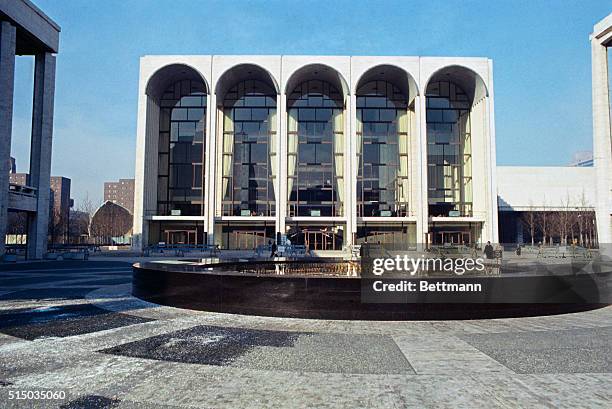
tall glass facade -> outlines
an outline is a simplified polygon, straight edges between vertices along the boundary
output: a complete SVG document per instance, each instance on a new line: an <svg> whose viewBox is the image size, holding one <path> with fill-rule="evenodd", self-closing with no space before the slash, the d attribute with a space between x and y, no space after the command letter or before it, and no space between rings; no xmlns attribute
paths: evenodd
<svg viewBox="0 0 612 409"><path fill-rule="evenodd" d="M427 150L428 162L428 204L430 216L472 216L472 153L470 113L471 103L467 94L456 84L451 81L431 81L426 91Z"/></svg>
<svg viewBox="0 0 612 409"><path fill-rule="evenodd" d="M205 154L205 139L206 97L205 86L202 81L188 80L182 80L174 83L168 87L162 95L160 101L159 134L157 211L159 215L195 216L203 214L204 193L203 189Z"/></svg>
<svg viewBox="0 0 612 409"><path fill-rule="evenodd" d="M343 96L335 87L326 81L316 80L308 80L298 85L288 97L288 153L287 162L288 216L342 216L344 196L344 130L343 113L344 109Z"/></svg>
<svg viewBox="0 0 612 409"><path fill-rule="evenodd" d="M408 203L410 194L408 165L409 161L409 145L407 103L407 98L395 85L385 81L371 81L361 86L357 93L357 151L358 163L357 186L357 216L362 217L385 216L406 216L408 212Z"/></svg>
<svg viewBox="0 0 612 409"><path fill-rule="evenodd" d="M274 188L277 171L276 152L276 93L271 85L255 80L247 80L239 83L228 91L224 99L224 108L222 168L222 189L223 193L222 212L223 216L275 216L275 195Z"/></svg>

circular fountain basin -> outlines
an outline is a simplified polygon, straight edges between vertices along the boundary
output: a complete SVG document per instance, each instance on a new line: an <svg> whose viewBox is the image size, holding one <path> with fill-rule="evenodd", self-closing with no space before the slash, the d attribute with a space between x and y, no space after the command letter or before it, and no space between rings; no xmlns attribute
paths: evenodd
<svg viewBox="0 0 612 409"><path fill-rule="evenodd" d="M398 320L474 319L546 315L582 311L601 307L610 303L612 265L607 271L588 274L551 274L550 265L540 274L534 272L484 277L445 277L443 282L452 283L478 282L488 289L484 294L450 294L446 293L408 294L399 302L364 302L362 288L372 283L359 275L359 262L323 258L303 259L280 259L270 260L220 260L216 259L182 260L136 263L133 267L133 295L144 300L163 305L214 312L281 317L332 319ZM406 282L427 280L433 282L442 279L427 277L403 278Z"/></svg>

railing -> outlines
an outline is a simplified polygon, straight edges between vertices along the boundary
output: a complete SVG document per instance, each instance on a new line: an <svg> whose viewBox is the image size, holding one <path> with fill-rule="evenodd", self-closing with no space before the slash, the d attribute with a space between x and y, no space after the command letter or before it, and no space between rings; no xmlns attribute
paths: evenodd
<svg viewBox="0 0 612 409"><path fill-rule="evenodd" d="M210 253L211 255L215 255L219 254L220 250L218 245L212 244L157 244L145 248L143 252L143 256L147 257L155 253L159 254L163 254L168 253L173 254L178 257L184 256L185 253L188 253L193 251L206 252Z"/></svg>
<svg viewBox="0 0 612 409"><path fill-rule="evenodd" d="M534 255L538 258L563 258L586 259L590 259L594 257L594 250L580 246L564 245L542 246L530 246L526 245L521 247L521 254L529 256L529 255L534 256Z"/></svg>
<svg viewBox="0 0 612 409"><path fill-rule="evenodd" d="M22 185L11 183L9 185L9 192L14 194L31 197L36 197L38 189L34 187L25 185Z"/></svg>

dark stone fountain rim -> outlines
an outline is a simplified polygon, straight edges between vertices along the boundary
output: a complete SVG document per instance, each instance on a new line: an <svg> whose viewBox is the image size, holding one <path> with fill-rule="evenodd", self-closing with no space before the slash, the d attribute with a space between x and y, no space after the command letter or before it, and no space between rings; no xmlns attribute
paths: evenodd
<svg viewBox="0 0 612 409"><path fill-rule="evenodd" d="M309 257L305 258L286 258L264 259L182 259L180 263L168 263L163 260L155 261L137 262L132 265L133 269L148 270L160 270L165 272L191 274L198 274L224 276L273 277L281 279L349 279L358 280L362 277L358 276L323 274L311 274L305 275L288 273L278 274L259 274L251 273L247 274L239 271L232 271L231 269L215 270L216 267L227 268L233 267L240 268L253 266L255 264L265 265L284 264L296 264L310 263L317 264L360 263L357 261L352 261L341 258L326 257L326 258Z"/></svg>
<svg viewBox="0 0 612 409"><path fill-rule="evenodd" d="M492 301L483 297L470 301L453 299L444 294L432 294L432 298L401 303L371 303L362 299L363 278L357 276L313 274L306 275L266 273L258 274L248 272L248 267L254 263L272 264L277 263L348 263L348 260L333 258L298 258L300 259L234 260L195 260L184 263L146 262L134 264L132 290L134 296L158 304L204 311L265 316L301 318L368 320L470 319L536 316L581 311L600 307L608 303L609 297L602 299L596 297L599 289L591 285L599 274L585 274L573 276L542 276L536 277L490 276L480 279L493 285L510 286L511 291L506 291L511 297L511 301ZM579 293L563 292L561 297L551 299L550 294L557 297L556 288L563 290L569 285L592 291L595 296L587 299ZM523 292L526 286L545 290L542 292ZM237 263L246 268L247 272L231 270ZM515 302L516 294L521 295L525 301ZM604 278L610 282L610 272ZM462 276L453 279L463 282ZM225 268L214 270L221 265Z"/></svg>

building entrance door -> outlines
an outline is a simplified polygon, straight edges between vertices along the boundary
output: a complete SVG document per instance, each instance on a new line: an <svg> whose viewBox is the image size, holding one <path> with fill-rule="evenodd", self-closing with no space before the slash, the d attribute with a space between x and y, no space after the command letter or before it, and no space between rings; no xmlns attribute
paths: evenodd
<svg viewBox="0 0 612 409"><path fill-rule="evenodd" d="M336 243L339 239L336 234L330 231L318 230L304 230L304 236L305 244L308 249L317 250L337 250Z"/></svg>
<svg viewBox="0 0 612 409"><path fill-rule="evenodd" d="M258 247L258 246L266 244L266 237L264 231L233 231L234 237L234 248L244 250L251 250Z"/></svg>
<svg viewBox="0 0 612 409"><path fill-rule="evenodd" d="M170 245L175 244L184 244L197 245L197 230L166 230L166 243Z"/></svg>
<svg viewBox="0 0 612 409"><path fill-rule="evenodd" d="M435 240L434 244L447 244L458 245L465 244L463 245L471 244L471 233L463 231L441 231L434 236Z"/></svg>

